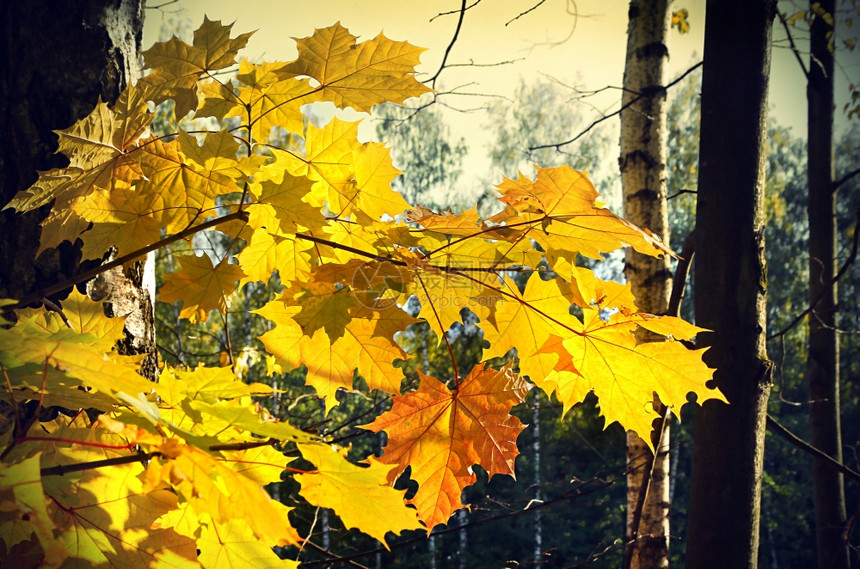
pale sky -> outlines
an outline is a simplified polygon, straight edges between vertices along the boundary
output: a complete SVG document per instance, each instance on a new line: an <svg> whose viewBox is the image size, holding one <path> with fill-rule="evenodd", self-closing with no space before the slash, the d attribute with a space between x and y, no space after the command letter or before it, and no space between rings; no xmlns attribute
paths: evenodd
<svg viewBox="0 0 860 569"><path fill-rule="evenodd" d="M491 67L450 67L440 75L437 90L461 87L462 92L510 96L522 78L528 80L544 74L584 90L621 85L624 65L628 2L624 0L546 0L529 13L523 14L541 0L484 0L467 12L458 39L448 58L448 64L488 64L519 60L515 63ZM371 39L381 32L393 40L404 40L427 49L417 70L427 78L436 72L456 27L457 14L437 16L440 12L457 11L461 3L454 0L245 0L181 0L162 9L169 13L180 8L196 29L206 13L210 19L234 23L234 34L257 30L242 55L252 60L290 60L296 56L294 38L310 36L315 28L324 28L338 21L361 39ZM771 112L781 124L791 127L796 135L805 136L805 80L793 55L786 49L774 49L770 94ZM672 29L670 41L670 79L676 77L700 58L703 51L704 0L677 0L672 8L687 8L692 31L684 36ZM484 155L487 142L484 113L446 113L454 135L465 137L472 151L467 166L479 177L487 176L489 165ZM620 95L616 89L589 100L595 108L577 105L574 111L586 114L587 122L617 108ZM146 15L144 42L147 47L157 39L164 14L149 8ZM491 99L473 96L445 96L445 102L453 107L472 108L486 104ZM784 36L778 22L774 27L775 38ZM149 0L151 6L160 0Z"/></svg>

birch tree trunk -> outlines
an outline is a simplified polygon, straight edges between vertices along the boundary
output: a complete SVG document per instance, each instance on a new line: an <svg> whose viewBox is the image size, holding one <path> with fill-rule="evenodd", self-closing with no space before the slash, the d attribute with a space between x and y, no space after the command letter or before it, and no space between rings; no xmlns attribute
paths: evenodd
<svg viewBox="0 0 860 569"><path fill-rule="evenodd" d="M756 568L758 558L762 469L767 401L772 384L772 364L766 355L766 274L764 228L764 174L766 139L766 119L772 24L776 0L708 0L706 9L699 180L697 202L695 289L696 324L714 332L698 334L697 347L709 347L703 360L715 370L714 380L730 404L708 401L696 409L691 492L686 554L687 569Z"/></svg>
<svg viewBox="0 0 860 569"><path fill-rule="evenodd" d="M834 57L828 45L835 27L816 14L811 27L809 75L807 85L808 113L808 159L809 283L810 303L817 303L809 319L809 354L807 364L809 384L811 444L842 463L842 456L839 392L839 339L836 331L838 304L837 285L834 281L837 255L836 194L834 187L833 125L834 111ZM846 510L843 475L819 459L813 459L813 477L818 565L821 569L846 569L850 566L848 544L843 535L846 525ZM835 0L822 0L819 6L834 17Z"/></svg>
<svg viewBox="0 0 860 569"><path fill-rule="evenodd" d="M648 229L668 243L669 235L665 165L666 161L667 107L666 91L668 54L668 33L671 15L668 6L670 0L631 0L629 8L628 42L624 78L623 104L630 106L621 113L621 154L619 160L624 200L624 217L637 225ZM669 509L669 436L667 423L661 438L659 426L655 433L653 443L658 452L655 458L644 440L631 431L627 436L627 535L630 542L626 556L630 567L639 569L668 567ZM667 311L671 288L670 259L666 257L657 259L627 250L625 272L641 311L654 314L663 314ZM654 403L661 415L666 412L656 396Z"/></svg>
<svg viewBox="0 0 860 569"><path fill-rule="evenodd" d="M18 191L28 188L37 178L37 172L67 165L65 158L56 154L57 137L52 130L66 128L90 113L99 100L113 102L128 82L140 73L139 49L141 41L144 10L142 0L35 0L24 2L0 2L0 128L0 200L4 206ZM0 213L0 297L20 299L81 272L80 254L74 245L67 242L36 257L41 229L39 224L47 212L47 207L23 215L9 209ZM123 354L151 354L144 362L144 370L151 379L155 378L156 367L153 326L154 263L136 263L104 273L86 285L91 299L105 301L105 310L110 316L126 316L126 336L118 345Z"/></svg>

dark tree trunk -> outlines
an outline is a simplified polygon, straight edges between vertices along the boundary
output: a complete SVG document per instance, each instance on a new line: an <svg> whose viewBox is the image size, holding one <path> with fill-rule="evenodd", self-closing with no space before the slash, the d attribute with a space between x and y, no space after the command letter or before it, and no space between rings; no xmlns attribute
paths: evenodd
<svg viewBox="0 0 860 569"><path fill-rule="evenodd" d="M636 225L647 228L668 243L669 234L666 178L667 95L665 89L669 56L668 35L670 19L669 0L630 0L623 103L632 105L621 113L620 168L624 200L624 217ZM636 569L669 567L669 431L667 423L665 429L657 428L651 440L657 453L655 458L646 442L632 431L627 433L627 536L630 540L624 565ZM672 277L669 257L653 258L628 249L626 253L625 273L641 311L654 314L665 314L668 308ZM661 415L665 413L665 407L655 397L655 406Z"/></svg>
<svg viewBox="0 0 860 569"><path fill-rule="evenodd" d="M709 0L706 9L699 182L697 206L695 298L696 323L714 332L700 334L697 342L700 347L711 346L703 359L716 370L715 381L730 405L708 400L696 413L692 482L686 556L686 568L751 568L757 565L762 467L767 401L772 381L772 364L766 356L766 279L763 207L767 96L774 0Z"/></svg>
<svg viewBox="0 0 860 569"><path fill-rule="evenodd" d="M143 16L143 0L30 0L23 2L0 2L0 137L0 201L4 206L18 191L28 188L37 178L38 171L67 165L65 157L56 154L57 136L51 131L68 127L91 112L99 100L114 102L125 85L140 72L138 51L141 43ZM0 213L0 298L22 299L80 272L80 254L75 246L66 242L56 249L46 250L36 259L41 228L39 224L49 211L47 207L22 215L10 209ZM146 265L141 262L105 274L87 285L88 292L95 300L105 300L108 314L126 317L126 338L119 346L123 353L153 353L152 293L143 286L147 278ZM154 374L154 358L145 369Z"/></svg>
<svg viewBox="0 0 860 569"><path fill-rule="evenodd" d="M834 113L834 57L827 44L835 28L819 16L815 16L811 28L809 76L807 86L808 112L808 155L809 283L810 302L817 302L809 320L809 353L807 367L809 382L811 443L841 463L842 459L839 393L839 356L837 328L837 286L834 281L836 270L836 193L834 189L833 123ZM821 460L813 459L813 477L818 565L822 569L846 569L850 565L847 541L843 535L846 525L846 507L842 474ZM822 0L819 7L834 16L835 0Z"/></svg>

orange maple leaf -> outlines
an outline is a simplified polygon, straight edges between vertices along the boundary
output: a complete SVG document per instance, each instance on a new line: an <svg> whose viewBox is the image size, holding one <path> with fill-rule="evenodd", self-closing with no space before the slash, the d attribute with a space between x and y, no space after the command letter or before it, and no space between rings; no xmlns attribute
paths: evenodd
<svg viewBox="0 0 860 569"><path fill-rule="evenodd" d="M517 455L516 438L524 427L518 419L510 414L510 409L522 401L529 385L508 366L496 371L481 363L452 391L435 378L419 373L421 381L418 391L395 397L392 409L362 427L375 432L386 431L389 440L380 462L397 465L388 475L391 482L409 466L412 478L418 482L419 488L411 502L416 505L419 517L429 529L446 522L454 511L462 507L461 491L475 480L471 467L480 464L491 477L496 474L514 475L514 461Z"/></svg>

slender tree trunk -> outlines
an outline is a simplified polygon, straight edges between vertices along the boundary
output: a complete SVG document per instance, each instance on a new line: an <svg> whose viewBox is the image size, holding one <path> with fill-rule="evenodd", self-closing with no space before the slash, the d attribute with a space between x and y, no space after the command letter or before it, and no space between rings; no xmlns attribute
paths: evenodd
<svg viewBox="0 0 860 569"><path fill-rule="evenodd" d="M538 390L534 390L533 397L532 432L534 437L533 448L534 474L535 499L538 506L542 501L542 496L541 487L542 483L541 472L541 455L540 451L541 447L540 428L540 399ZM533 561L536 566L540 564L543 556L542 535L542 509L537 509L534 514L534 546Z"/></svg>
<svg viewBox="0 0 860 569"><path fill-rule="evenodd" d="M696 413L689 523L687 537L686 568L756 568L758 558L762 465L765 436L766 405L772 382L772 364L766 355L766 276L763 205L767 99L772 25L776 0L708 0L706 10L699 181L697 204L695 302L697 324L714 332L698 335L698 347L709 347L703 358L715 370L715 382L728 399L729 405L709 400Z"/></svg>
<svg viewBox="0 0 860 569"><path fill-rule="evenodd" d="M809 320L809 355L807 365L809 381L811 443L841 463L842 457L839 394L839 342L837 332L837 285L833 281L836 271L836 193L833 188L834 174L833 137L834 97L834 57L827 44L832 40L833 26L819 16L815 16L811 27L809 75L807 86L808 112L808 148L809 289L811 302L818 301ZM813 477L818 565L822 569L845 569L850 565L848 544L842 535L847 524L843 475L820 460L813 459ZM835 0L822 0L819 7L834 16Z"/></svg>
<svg viewBox="0 0 860 569"><path fill-rule="evenodd" d="M624 199L624 217L642 227L646 227L666 242L669 238L666 175L667 100L665 88L669 53L667 44L670 19L669 0L631 0L629 8L628 40L625 70L623 103L632 105L621 113L621 154L619 159ZM659 428L652 439L658 454L655 459L645 441L632 431L627 434L627 535L631 541L627 555L630 567L638 569L668 567L669 523L669 450L667 425L661 440ZM664 314L668 308L672 277L668 256L657 259L627 250L625 273L641 311L656 314ZM661 415L666 411L656 398L654 404ZM644 492L644 503L639 499Z"/></svg>
<svg viewBox="0 0 860 569"><path fill-rule="evenodd" d="M129 80L140 72L139 56L143 19L143 0L34 0L25 2L0 2L0 148L0 200L4 206L18 191L28 188L37 178L37 171L67 165L65 158L56 154L57 137L52 130L66 128L89 113L99 101L114 101ZM36 259L42 220L48 212L47 207L24 215L11 210L0 212L0 298L22 298L80 271L80 253L74 245L67 243L44 252ZM87 284L87 292L92 299L105 301L108 315L126 317L126 337L118 345L122 354L153 354L144 364L144 370L151 379L155 377L153 320L154 288L154 265L140 262L104 274Z"/></svg>

